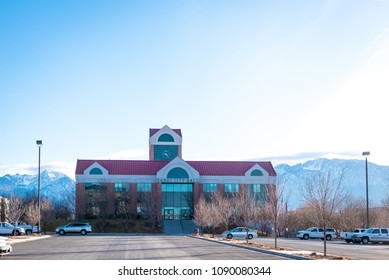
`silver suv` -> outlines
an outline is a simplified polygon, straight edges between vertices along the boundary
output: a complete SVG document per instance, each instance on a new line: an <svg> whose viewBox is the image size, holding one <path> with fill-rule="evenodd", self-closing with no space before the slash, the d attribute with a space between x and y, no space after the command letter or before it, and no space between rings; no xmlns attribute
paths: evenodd
<svg viewBox="0 0 389 280"><path fill-rule="evenodd" d="M81 235L85 235L92 232L92 229L89 223L79 222L72 222L74 223L65 224L67 225L57 227L55 231L57 234L64 235L67 233L80 233Z"/></svg>

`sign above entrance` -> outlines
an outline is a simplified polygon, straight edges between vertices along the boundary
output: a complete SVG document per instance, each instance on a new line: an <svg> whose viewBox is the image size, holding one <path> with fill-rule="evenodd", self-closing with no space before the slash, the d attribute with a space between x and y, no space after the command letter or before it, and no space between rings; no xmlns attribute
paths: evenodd
<svg viewBox="0 0 389 280"><path fill-rule="evenodd" d="M195 178L158 178L159 182L164 183L192 183L199 182L199 179Z"/></svg>

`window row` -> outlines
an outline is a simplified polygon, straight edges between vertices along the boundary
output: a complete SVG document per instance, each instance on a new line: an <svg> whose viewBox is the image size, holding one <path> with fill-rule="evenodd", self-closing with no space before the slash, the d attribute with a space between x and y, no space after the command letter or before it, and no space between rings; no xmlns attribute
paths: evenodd
<svg viewBox="0 0 389 280"><path fill-rule="evenodd" d="M193 188L193 184L162 184L162 192L170 192L174 191L187 192L191 192ZM115 183L114 188L115 193L123 192L130 192L130 183ZM266 185L262 184L249 184L250 192L255 193L260 193L266 191ZM137 192L152 192L152 183L137 183ZM238 193L240 184L233 184L229 183L224 185L224 191L227 193ZM206 184L203 184L203 192L206 193L216 192L218 189L218 184L214 183L210 183ZM86 183L85 186L85 190L92 192L97 191L101 191L102 185L91 183Z"/></svg>

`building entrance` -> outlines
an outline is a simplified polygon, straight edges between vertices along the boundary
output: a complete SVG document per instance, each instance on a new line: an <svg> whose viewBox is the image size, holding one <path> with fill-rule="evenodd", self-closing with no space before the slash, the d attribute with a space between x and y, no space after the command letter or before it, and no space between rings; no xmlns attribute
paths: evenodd
<svg viewBox="0 0 389 280"><path fill-rule="evenodd" d="M163 219L170 220L189 220L193 218L193 184L162 184L162 215Z"/></svg>

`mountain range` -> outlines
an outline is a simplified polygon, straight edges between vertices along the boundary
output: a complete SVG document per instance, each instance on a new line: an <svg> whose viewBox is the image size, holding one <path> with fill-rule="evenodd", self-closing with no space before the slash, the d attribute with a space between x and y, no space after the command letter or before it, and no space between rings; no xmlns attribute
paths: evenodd
<svg viewBox="0 0 389 280"><path fill-rule="evenodd" d="M346 191L350 193L356 198L366 199L366 191L365 160L359 160L327 159L321 158L290 166L286 164L281 164L274 166L278 176L278 182L284 182L286 193L289 194L288 204L288 208L293 209L298 208L302 203L300 189L304 184L306 179L310 178L319 172L326 172L330 171L334 178L339 177L343 171L344 176L343 185ZM75 189L75 182L70 178L62 173L50 170L46 170L41 173L41 197L50 199L54 203L61 203L69 197L74 197ZM380 205L382 199L389 194L389 166L383 166L368 162L368 168L369 190L369 200L372 207ZM0 178L0 195L8 197L11 192L24 196L33 195L37 195L38 175L17 175L6 175Z"/></svg>
<svg viewBox="0 0 389 280"><path fill-rule="evenodd" d="M286 192L289 196L288 207L292 209L298 208L303 202L301 198L301 189L304 185L307 178L311 178L320 172L331 172L332 178L339 178L343 171L344 178L342 182L345 192L349 193L355 198L359 198L366 199L366 165L364 160L325 159L321 158L319 159L311 160L304 163L291 166L286 164L281 164L274 166L278 177L278 182L284 182ZM389 166L383 166L368 162L368 180L369 202L372 207L380 205L383 198L389 195Z"/></svg>
<svg viewBox="0 0 389 280"><path fill-rule="evenodd" d="M62 203L70 198L75 197L75 182L65 174L51 170L46 170L41 173L40 192L42 198L50 199L52 203ZM0 178L0 195L8 198L11 193L24 197L29 196L37 196L38 188L38 175L23 175L18 174L14 175L6 175Z"/></svg>

